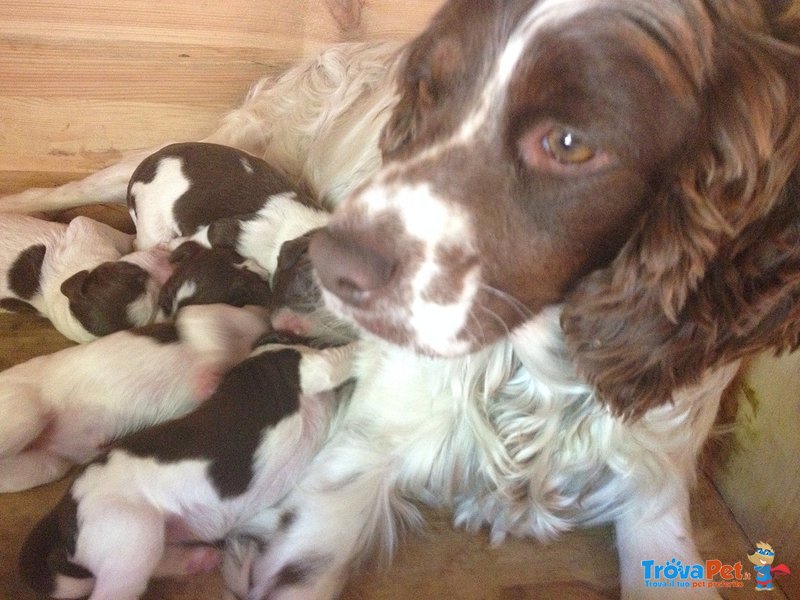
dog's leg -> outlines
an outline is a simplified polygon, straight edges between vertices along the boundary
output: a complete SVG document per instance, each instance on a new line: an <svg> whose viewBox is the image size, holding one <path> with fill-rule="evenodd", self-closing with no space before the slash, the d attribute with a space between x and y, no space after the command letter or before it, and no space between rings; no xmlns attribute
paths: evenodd
<svg viewBox="0 0 800 600"><path fill-rule="evenodd" d="M334 389L342 384L353 375L353 366L358 343L352 343L343 346L333 347L322 350L312 350L304 351L300 367L300 378L302 392L308 394L315 394Z"/></svg>
<svg viewBox="0 0 800 600"><path fill-rule="evenodd" d="M133 152L127 155L119 162L94 173L82 179L51 188L34 188L0 198L0 212L27 213L42 211L58 211L79 206L106 203L125 203L128 183L133 172L142 160L161 147Z"/></svg>
<svg viewBox="0 0 800 600"><path fill-rule="evenodd" d="M41 403L39 392L35 385L17 385L13 384L6 384L0 395L0 413L4 414L0 422L0 457L8 457L20 452L40 436L50 421L52 417Z"/></svg>
<svg viewBox="0 0 800 600"><path fill-rule="evenodd" d="M73 465L71 461L43 450L34 449L21 452L16 455L0 459L0 494L25 490L57 480L64 476Z"/></svg>
<svg viewBox="0 0 800 600"><path fill-rule="evenodd" d="M644 580L647 573L655 580L654 565L684 565L702 564L691 530L689 514L689 495L684 486L676 483L673 498L653 498L643 494L616 522L616 533L620 562L622 597L630 600L672 598L679 592L689 594L691 598L715 599L720 597L713 589L702 587L684 589L657 587L652 583L649 587ZM648 573L648 565L652 565ZM662 578L668 584L669 580Z"/></svg>
<svg viewBox="0 0 800 600"><path fill-rule="evenodd" d="M168 544L165 548L163 556L151 576L155 578L164 578L179 577L210 572L222 563L222 552L213 546L199 545Z"/></svg>
<svg viewBox="0 0 800 600"><path fill-rule="evenodd" d="M96 583L89 600L136 600L145 592L149 579L155 571L164 551L165 532L164 519L158 511L149 506L103 495L101 498L84 498L79 506L80 530L77 541L75 559L93 573Z"/></svg>

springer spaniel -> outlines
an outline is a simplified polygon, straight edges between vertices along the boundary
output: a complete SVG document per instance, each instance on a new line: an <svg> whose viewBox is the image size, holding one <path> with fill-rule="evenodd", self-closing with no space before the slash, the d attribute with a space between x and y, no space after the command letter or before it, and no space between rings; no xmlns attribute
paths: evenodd
<svg viewBox="0 0 800 600"><path fill-rule="evenodd" d="M336 46L274 81L263 80L208 140L241 148L308 182L319 196L338 208L327 229L313 239L310 252L330 307L358 323L367 332L356 366L358 385L333 431L298 487L274 510L294 515L248 564L247 598L330 598L340 590L350 569L366 557L393 549L401 525L420 522L412 500L453 507L456 523L474 529L488 525L493 541L524 534L547 540L572 527L611 521L616 525L623 597L637 598L664 594L660 588L644 586L642 561L699 563L688 517L688 497L698 453L714 420L720 395L746 355L768 349L796 349L800 340L800 10L786 0L448 0L425 32L405 47L352 45ZM127 181L140 155L86 178L54 190L33 190L0 200L0 208L21 211L124 199Z"/></svg>

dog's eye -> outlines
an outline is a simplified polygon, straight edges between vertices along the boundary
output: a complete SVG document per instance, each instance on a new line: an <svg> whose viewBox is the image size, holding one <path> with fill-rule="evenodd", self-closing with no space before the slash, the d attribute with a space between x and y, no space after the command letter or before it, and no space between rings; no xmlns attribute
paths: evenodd
<svg viewBox="0 0 800 600"><path fill-rule="evenodd" d="M529 130L518 139L517 145L520 156L526 166L538 170L554 172L562 174L574 174L591 172L611 163L612 154L599 150L578 133L566 127L549 124L541 124Z"/></svg>
<svg viewBox="0 0 800 600"><path fill-rule="evenodd" d="M596 154L595 149L583 141L579 136L568 130L557 128L553 128L544 137L541 142L545 152L558 162L566 164L578 164L585 163L593 158Z"/></svg>

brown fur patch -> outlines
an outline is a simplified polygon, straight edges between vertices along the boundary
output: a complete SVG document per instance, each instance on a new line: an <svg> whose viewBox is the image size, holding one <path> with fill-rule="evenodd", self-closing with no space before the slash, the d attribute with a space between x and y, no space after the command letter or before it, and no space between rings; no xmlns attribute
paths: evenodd
<svg viewBox="0 0 800 600"><path fill-rule="evenodd" d="M17 258L11 266L7 275L9 289L20 298L24 300L29 300L40 291L40 286L41 270L46 251L46 247L42 244L38 244L30 247L21 252Z"/></svg>

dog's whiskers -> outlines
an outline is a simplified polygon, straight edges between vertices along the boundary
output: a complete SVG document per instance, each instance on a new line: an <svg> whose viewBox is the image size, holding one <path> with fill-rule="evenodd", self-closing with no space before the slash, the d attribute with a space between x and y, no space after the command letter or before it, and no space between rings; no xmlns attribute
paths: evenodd
<svg viewBox="0 0 800 600"><path fill-rule="evenodd" d="M534 316L534 313L522 302L513 296L488 284L482 283L480 287L483 290L493 295L501 301L509 306L524 320L526 320Z"/></svg>

